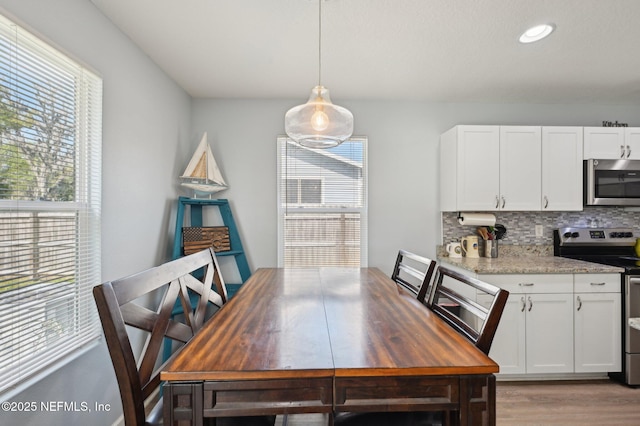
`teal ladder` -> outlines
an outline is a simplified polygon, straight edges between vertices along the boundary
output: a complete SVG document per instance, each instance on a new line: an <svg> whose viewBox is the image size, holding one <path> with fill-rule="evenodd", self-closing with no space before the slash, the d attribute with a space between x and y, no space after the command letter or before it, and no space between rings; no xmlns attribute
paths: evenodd
<svg viewBox="0 0 640 426"><path fill-rule="evenodd" d="M225 283L227 288L228 296L230 299L240 287L251 275L248 263L238 231L229 203L227 199L202 199L183 197L179 197L178 201L175 236L173 248L172 258L176 259L182 256L182 230L184 223L186 206L190 206L190 226L195 227L199 227L203 226L203 207L211 206L218 207L224 226L228 227L231 251L216 252L216 257L234 256L241 279L241 283Z"/></svg>
<svg viewBox="0 0 640 426"><path fill-rule="evenodd" d="M234 256L240 277L242 282L230 284L225 281L228 299L232 297L246 280L251 276L251 274L234 218L227 199L200 199L184 197L179 197L178 202L175 235L172 254L172 258L176 259L182 256L182 238L186 206L190 206L190 226L197 227L203 226L203 207L208 206L218 207L224 226L228 226L231 251L217 252L215 257ZM165 343L163 357L164 362L171 356L171 339L165 339ZM172 315L177 315L183 312L181 304L177 303L173 310Z"/></svg>

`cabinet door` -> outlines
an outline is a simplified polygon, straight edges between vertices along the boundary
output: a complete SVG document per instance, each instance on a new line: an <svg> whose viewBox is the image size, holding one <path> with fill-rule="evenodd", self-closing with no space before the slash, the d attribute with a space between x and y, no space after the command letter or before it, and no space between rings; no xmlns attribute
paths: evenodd
<svg viewBox="0 0 640 426"><path fill-rule="evenodd" d="M458 126L457 167L457 200L458 210L465 211L473 210L490 211L497 209L499 198L499 126Z"/></svg>
<svg viewBox="0 0 640 426"><path fill-rule="evenodd" d="M575 373L590 372L616 372L621 371L621 293L577 293L575 301Z"/></svg>
<svg viewBox="0 0 640 426"><path fill-rule="evenodd" d="M626 153L624 136L626 131L621 127L584 127L584 148L583 155L584 159L619 159L625 157Z"/></svg>
<svg viewBox="0 0 640 426"><path fill-rule="evenodd" d="M640 128L634 127L625 128L625 146L627 151L625 157L626 158L636 160L640 159Z"/></svg>
<svg viewBox="0 0 640 426"><path fill-rule="evenodd" d="M583 132L581 127L542 127L542 196L541 205L543 211L583 211L583 205Z"/></svg>
<svg viewBox="0 0 640 426"><path fill-rule="evenodd" d="M526 294L526 301L526 370L528 374L549 373L568 373L574 371L573 304L573 294Z"/></svg>
<svg viewBox="0 0 640 426"><path fill-rule="evenodd" d="M541 188L541 128L537 126L500 126L500 156L499 160L500 174L500 210L523 211L540 210ZM497 159L494 164L498 163Z"/></svg>
<svg viewBox="0 0 640 426"><path fill-rule="evenodd" d="M525 294L510 294L502 314L499 325L490 350L489 355L500 367L500 371L497 377L507 374L526 374L525 341ZM478 295L478 302L484 306L489 307L493 298L487 295Z"/></svg>

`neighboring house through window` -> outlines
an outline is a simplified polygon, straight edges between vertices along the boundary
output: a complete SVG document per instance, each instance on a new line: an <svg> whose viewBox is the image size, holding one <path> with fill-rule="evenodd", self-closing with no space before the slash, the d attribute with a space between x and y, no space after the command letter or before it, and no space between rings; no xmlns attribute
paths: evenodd
<svg viewBox="0 0 640 426"><path fill-rule="evenodd" d="M0 15L0 393L6 392L63 362L100 336L100 329L91 290L100 280L100 239L102 80L93 73Z"/></svg>
<svg viewBox="0 0 640 426"><path fill-rule="evenodd" d="M286 201L288 205L308 204L318 205L322 204L322 179L306 178L288 178L286 181Z"/></svg>
<svg viewBox="0 0 640 426"><path fill-rule="evenodd" d="M305 148L282 136L278 141L278 265L286 267L347 266L352 267L367 266L367 159L365 138L352 138L337 147L326 149L311 149Z"/></svg>

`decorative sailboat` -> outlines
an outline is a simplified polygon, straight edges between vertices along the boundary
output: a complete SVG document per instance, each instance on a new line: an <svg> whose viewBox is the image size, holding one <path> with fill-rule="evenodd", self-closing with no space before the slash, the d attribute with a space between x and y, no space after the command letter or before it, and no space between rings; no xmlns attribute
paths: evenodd
<svg viewBox="0 0 640 426"><path fill-rule="evenodd" d="M227 189L228 187L215 160L212 152L207 140L207 133L205 132L194 154L180 179L182 180L181 185L193 189L196 195L200 193L210 194Z"/></svg>

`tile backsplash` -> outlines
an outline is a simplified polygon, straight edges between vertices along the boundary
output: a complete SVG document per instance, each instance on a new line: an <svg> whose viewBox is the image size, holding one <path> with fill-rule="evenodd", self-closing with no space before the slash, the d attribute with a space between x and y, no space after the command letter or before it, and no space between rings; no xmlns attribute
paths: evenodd
<svg viewBox="0 0 640 426"><path fill-rule="evenodd" d="M506 226L507 233L501 242L505 244L518 245L553 245L553 230L563 226L598 227L630 227L640 236L640 209L635 208L609 207L589 207L580 212L493 212L496 216L496 222ZM442 212L443 244L454 241L459 241L462 237L476 233L476 226L462 226L457 222L457 212ZM543 237L535 237L535 225L543 225Z"/></svg>

